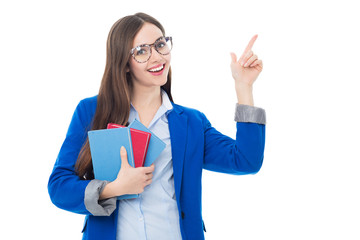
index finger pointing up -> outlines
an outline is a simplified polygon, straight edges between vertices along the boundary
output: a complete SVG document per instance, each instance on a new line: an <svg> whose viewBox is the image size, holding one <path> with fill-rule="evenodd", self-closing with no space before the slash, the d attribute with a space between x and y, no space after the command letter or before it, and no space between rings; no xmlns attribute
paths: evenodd
<svg viewBox="0 0 360 240"><path fill-rule="evenodd" d="M252 49L253 46L258 36L257 34L255 35L254 35L248 44L245 50L245 52L246 52Z"/></svg>
<svg viewBox="0 0 360 240"><path fill-rule="evenodd" d="M247 53L251 50L258 36L257 34L253 36L249 42L243 53L241 58L243 58L246 54Z"/></svg>

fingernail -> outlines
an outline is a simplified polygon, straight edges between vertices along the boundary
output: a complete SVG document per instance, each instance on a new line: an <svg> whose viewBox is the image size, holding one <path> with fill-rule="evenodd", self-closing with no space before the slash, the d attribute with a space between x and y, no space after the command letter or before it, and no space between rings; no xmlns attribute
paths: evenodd
<svg viewBox="0 0 360 240"><path fill-rule="evenodd" d="M248 65L248 63L246 63L245 62L244 67L247 67Z"/></svg>
<svg viewBox="0 0 360 240"><path fill-rule="evenodd" d="M125 153L125 147L123 145L120 150L121 153Z"/></svg>

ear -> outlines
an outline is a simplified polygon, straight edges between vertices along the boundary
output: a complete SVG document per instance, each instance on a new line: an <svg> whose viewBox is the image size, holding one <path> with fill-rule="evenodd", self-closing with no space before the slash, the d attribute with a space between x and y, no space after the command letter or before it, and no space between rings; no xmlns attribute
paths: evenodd
<svg viewBox="0 0 360 240"><path fill-rule="evenodd" d="M129 73L130 71L129 63L127 63L126 68L126 72Z"/></svg>

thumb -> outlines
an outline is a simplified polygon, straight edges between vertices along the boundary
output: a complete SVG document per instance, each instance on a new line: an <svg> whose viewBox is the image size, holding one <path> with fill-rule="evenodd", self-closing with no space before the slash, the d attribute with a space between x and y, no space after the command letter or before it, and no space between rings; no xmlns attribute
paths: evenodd
<svg viewBox="0 0 360 240"><path fill-rule="evenodd" d="M128 162L127 154L126 150L124 146L123 145L120 149L121 164L121 168L126 168L130 167L130 166Z"/></svg>
<svg viewBox="0 0 360 240"><path fill-rule="evenodd" d="M230 54L231 56L232 62L236 62L237 61L237 57L235 53L231 52Z"/></svg>

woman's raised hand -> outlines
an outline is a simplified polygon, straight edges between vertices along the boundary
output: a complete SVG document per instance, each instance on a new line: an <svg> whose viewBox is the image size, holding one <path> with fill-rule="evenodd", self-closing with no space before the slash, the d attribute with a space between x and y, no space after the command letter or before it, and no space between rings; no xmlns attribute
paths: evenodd
<svg viewBox="0 0 360 240"><path fill-rule="evenodd" d="M262 60L259 60L257 56L253 53L252 48L258 36L256 35L252 37L252 38L245 49L238 61L235 53L230 53L232 61L231 62L231 69L232 75L235 81L235 88L239 104L249 105L253 106L254 104L252 92L252 86L255 81L259 75L263 68Z"/></svg>
<svg viewBox="0 0 360 240"><path fill-rule="evenodd" d="M230 53L232 61L231 62L231 67L232 75L235 80L235 83L240 85L245 84L251 86L255 81L262 70L263 66L262 60L258 59L258 56L253 53L252 48L258 36L259 35L254 35L245 49L238 61L235 53Z"/></svg>

